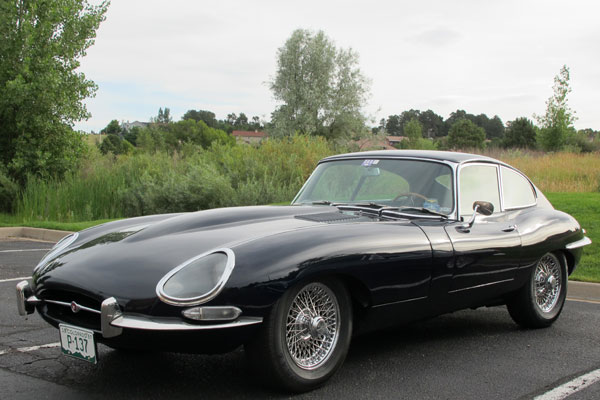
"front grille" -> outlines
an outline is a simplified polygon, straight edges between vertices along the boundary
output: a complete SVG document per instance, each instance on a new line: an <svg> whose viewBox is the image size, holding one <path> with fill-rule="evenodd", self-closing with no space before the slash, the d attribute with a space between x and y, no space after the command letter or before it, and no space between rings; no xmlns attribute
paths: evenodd
<svg viewBox="0 0 600 400"><path fill-rule="evenodd" d="M99 301L83 295L69 292L47 291L41 296L44 306L44 311L50 318L72 325L88 329L99 331L101 330L101 317L99 313L102 305ZM79 305L93 309L98 311L98 313L91 312L83 309L75 313L71 309L70 304L74 301ZM61 302L65 304L60 304L52 303L51 301Z"/></svg>

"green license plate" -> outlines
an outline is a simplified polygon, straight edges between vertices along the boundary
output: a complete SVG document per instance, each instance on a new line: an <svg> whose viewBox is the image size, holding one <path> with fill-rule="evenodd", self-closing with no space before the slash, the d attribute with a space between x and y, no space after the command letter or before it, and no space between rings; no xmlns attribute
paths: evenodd
<svg viewBox="0 0 600 400"><path fill-rule="evenodd" d="M96 348L93 332L89 330L63 324L59 324L61 347L63 354L96 364L97 363Z"/></svg>

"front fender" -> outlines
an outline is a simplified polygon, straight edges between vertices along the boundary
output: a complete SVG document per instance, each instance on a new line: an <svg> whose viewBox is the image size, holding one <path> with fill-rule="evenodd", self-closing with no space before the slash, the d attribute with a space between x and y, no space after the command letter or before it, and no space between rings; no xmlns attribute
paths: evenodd
<svg viewBox="0 0 600 400"><path fill-rule="evenodd" d="M370 305L380 305L428 296L431 273L432 252L428 239L418 227L408 222L373 222L364 223L324 225L282 233L239 245L232 249L236 255L236 266L219 300L242 305L248 308L264 308L270 306L289 288L300 282L331 275L346 276L362 283L368 289L368 301Z"/></svg>

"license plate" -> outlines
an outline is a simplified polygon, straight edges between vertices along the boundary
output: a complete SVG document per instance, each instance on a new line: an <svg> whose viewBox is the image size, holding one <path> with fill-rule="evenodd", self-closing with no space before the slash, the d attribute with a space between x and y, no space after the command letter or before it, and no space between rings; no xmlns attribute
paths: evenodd
<svg viewBox="0 0 600 400"><path fill-rule="evenodd" d="M96 364L97 363L96 348L93 332L89 330L62 324L59 323L61 347L63 354Z"/></svg>

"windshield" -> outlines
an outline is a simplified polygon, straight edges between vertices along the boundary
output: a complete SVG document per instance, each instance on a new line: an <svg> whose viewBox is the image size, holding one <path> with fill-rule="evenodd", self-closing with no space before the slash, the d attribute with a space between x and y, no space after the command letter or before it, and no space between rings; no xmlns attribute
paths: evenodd
<svg viewBox="0 0 600 400"><path fill-rule="evenodd" d="M376 203L380 205L394 207L421 207L445 214L450 214L454 208L453 195L452 169L445 164L426 161L410 160L376 159L353 159L327 162L319 164L292 204L335 203L353 204L360 203Z"/></svg>

